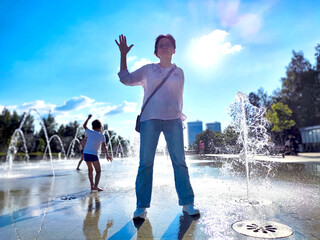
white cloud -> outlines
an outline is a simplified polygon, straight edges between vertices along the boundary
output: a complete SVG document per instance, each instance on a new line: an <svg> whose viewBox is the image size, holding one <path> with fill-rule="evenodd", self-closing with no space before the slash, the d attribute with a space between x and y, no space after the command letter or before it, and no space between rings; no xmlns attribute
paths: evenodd
<svg viewBox="0 0 320 240"><path fill-rule="evenodd" d="M198 39L193 39L192 54L192 58L198 66L209 66L217 62L217 60L225 55L234 53L239 52L242 48L242 46L238 44L234 45L224 39L230 34L223 30L216 29L209 34L203 36Z"/></svg>
<svg viewBox="0 0 320 240"><path fill-rule="evenodd" d="M8 109L9 111L13 111L17 109L17 106L15 105L5 105L7 106L0 105L0 111L3 111L4 108Z"/></svg>
<svg viewBox="0 0 320 240"><path fill-rule="evenodd" d="M118 105L113 105L109 103L105 102L97 102L93 99L86 96L81 96L77 97L74 97L68 100L62 105L58 106L54 104L47 103L43 100L37 100L32 102L26 103L16 106L4 106L0 105L1 112L5 107L11 112L15 110L20 114L27 112L31 109L35 109L42 116L46 115L50 112L54 116L57 123L60 124L66 124L74 121L83 122L87 118L88 114L92 114L94 119L103 119L107 116L109 117L111 116L128 113L132 113L137 111L137 103L124 101ZM33 114L33 111L30 112Z"/></svg>
<svg viewBox="0 0 320 240"><path fill-rule="evenodd" d="M132 119L130 120L126 120L121 122L122 125L127 126L125 125L130 125L131 128L131 124L132 125L136 123L136 119Z"/></svg>
<svg viewBox="0 0 320 240"><path fill-rule="evenodd" d="M81 96L79 97L75 97L68 100L62 105L55 108L56 111L67 111L76 110L90 106L95 100L85 96Z"/></svg>
<svg viewBox="0 0 320 240"><path fill-rule="evenodd" d="M127 58L127 62L130 62L138 58L135 56L130 56Z"/></svg>
<svg viewBox="0 0 320 240"><path fill-rule="evenodd" d="M44 113L53 112L53 111L56 106L55 104L46 103L45 101L41 100L37 100L32 102L27 103L23 103L22 105L17 107L17 110L20 112L24 112L29 110L30 109L35 109L40 113Z"/></svg>
<svg viewBox="0 0 320 240"><path fill-rule="evenodd" d="M139 60L134 62L134 63L130 69L132 71L134 71L147 64L153 63L152 62L152 61L148 59L144 58L142 58Z"/></svg>
<svg viewBox="0 0 320 240"><path fill-rule="evenodd" d="M65 124L65 125L71 122L77 121L78 123L80 122L81 124L86 120L87 116L86 114L82 113L63 112L62 112L58 113L60 114L53 114L57 123L61 124Z"/></svg>
<svg viewBox="0 0 320 240"><path fill-rule="evenodd" d="M133 102L130 102L124 101L123 111L127 113L131 113L136 111L137 103Z"/></svg>
<svg viewBox="0 0 320 240"><path fill-rule="evenodd" d="M129 113L136 112L137 103L124 101L121 105L115 106L110 109L111 110L107 112L106 111L105 116L116 115L120 114L121 113Z"/></svg>
<svg viewBox="0 0 320 240"><path fill-rule="evenodd" d="M95 119L96 118L100 119L104 118L104 117L108 112L112 111L116 108L117 108L116 106L112 105L103 104L103 105L92 106L90 109L89 113L93 115Z"/></svg>

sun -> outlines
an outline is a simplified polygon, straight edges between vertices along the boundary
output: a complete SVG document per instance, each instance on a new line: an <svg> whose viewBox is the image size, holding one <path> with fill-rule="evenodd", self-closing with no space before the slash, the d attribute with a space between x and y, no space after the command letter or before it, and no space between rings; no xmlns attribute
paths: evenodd
<svg viewBox="0 0 320 240"><path fill-rule="evenodd" d="M196 41L192 49L192 59L193 63L197 65L197 66L206 67L214 65L219 59L220 55L218 50L218 46L209 42L204 39L204 41Z"/></svg>

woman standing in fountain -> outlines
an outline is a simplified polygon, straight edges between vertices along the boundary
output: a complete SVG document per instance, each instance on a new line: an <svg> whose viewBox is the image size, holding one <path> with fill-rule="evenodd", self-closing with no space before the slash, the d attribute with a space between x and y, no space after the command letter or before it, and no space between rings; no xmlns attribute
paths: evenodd
<svg viewBox="0 0 320 240"><path fill-rule="evenodd" d="M189 179L188 168L185 161L183 134L183 126L182 121L187 117L182 113L183 99L184 76L183 70L171 62L176 48L175 40L170 34L165 35L160 35L156 38L154 54L159 58L160 62L156 64L148 64L131 73L127 69L127 62L126 57L133 45L127 46L126 37L122 35L119 36L119 43L116 39L116 44L118 45L121 55L119 78L122 83L129 86L136 86L141 85L144 89L144 94L143 105L148 98L160 83L167 75L169 76L167 80L152 97L141 115L140 132L140 160L138 172L136 180L136 187L137 207L132 218L146 218L146 208L150 207L152 187L153 170L154 158L160 134L163 131L168 148L174 170L175 185L179 200L179 205L183 206L183 211L190 215L196 215L200 212L193 207L194 199L194 194ZM171 76L168 75L171 70Z"/></svg>

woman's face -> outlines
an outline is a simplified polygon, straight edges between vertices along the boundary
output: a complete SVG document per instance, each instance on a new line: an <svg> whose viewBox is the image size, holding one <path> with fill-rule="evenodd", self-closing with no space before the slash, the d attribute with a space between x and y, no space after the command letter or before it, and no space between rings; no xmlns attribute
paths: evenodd
<svg viewBox="0 0 320 240"><path fill-rule="evenodd" d="M163 38L158 42L157 49L157 55L160 59L164 57L170 57L170 59L175 52L175 51L174 47L171 41L167 38Z"/></svg>

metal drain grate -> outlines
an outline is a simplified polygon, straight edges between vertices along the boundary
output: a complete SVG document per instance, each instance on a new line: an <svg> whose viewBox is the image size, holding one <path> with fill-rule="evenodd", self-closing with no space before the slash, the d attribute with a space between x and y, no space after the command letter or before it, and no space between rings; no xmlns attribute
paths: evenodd
<svg viewBox="0 0 320 240"><path fill-rule="evenodd" d="M65 196L60 198L62 199L60 200L64 201L69 200L73 200L77 198L78 197L72 196Z"/></svg>
<svg viewBox="0 0 320 240"><path fill-rule="evenodd" d="M62 201L69 201L74 200L80 198L78 196L74 196L70 195L71 196L63 196L53 199L53 201L61 202Z"/></svg>
<svg viewBox="0 0 320 240"><path fill-rule="evenodd" d="M248 220L243 221L237 222L232 225L232 228L237 232L244 235L252 237L270 239L284 238L293 235L294 231L288 226L276 222L268 221L263 222Z"/></svg>

